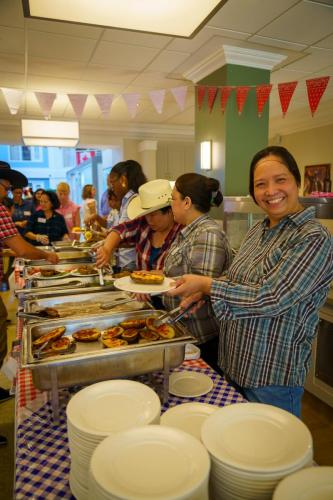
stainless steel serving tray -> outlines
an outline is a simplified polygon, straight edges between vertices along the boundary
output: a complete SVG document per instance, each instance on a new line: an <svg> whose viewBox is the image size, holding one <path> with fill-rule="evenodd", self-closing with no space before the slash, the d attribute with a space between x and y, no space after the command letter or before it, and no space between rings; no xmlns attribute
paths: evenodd
<svg viewBox="0 0 333 500"><path fill-rule="evenodd" d="M104 348L100 340L89 343L76 342L76 349L74 353L55 355L42 359L35 359L32 350L32 342L45 333L61 325L66 327L65 335L70 336L79 329L92 327L103 330L130 318L137 319L155 315L160 316L164 311L143 310L135 312L126 312L102 317L97 315L86 318L53 320L46 323L38 323L26 325L23 332L22 359L22 367L32 369L32 377L35 386L43 391L55 388L89 384L97 381L121 377L129 377L162 370L165 368L165 359L167 354L168 362L168 367L173 368L180 365L184 359L186 343L196 341L180 323L175 325L176 335L172 340L160 340L143 344L133 344L120 348L112 349Z"/></svg>
<svg viewBox="0 0 333 500"><path fill-rule="evenodd" d="M94 263L90 262L83 264L78 263L56 264L52 264L48 263L48 265L43 264L43 266L39 266L28 264L24 266L23 275L24 279L40 279L31 273L34 269L41 267L56 271L69 273L73 271L82 265L90 267L94 270L95 268ZM55 284L57 281L63 279L56 276L54 277L50 276L49 279L42 277L41 281L51 281ZM80 275L80 277L86 278L93 276L85 275L84 276ZM94 276L98 275L96 271Z"/></svg>
<svg viewBox="0 0 333 500"><path fill-rule="evenodd" d="M32 299L60 296L78 294L94 293L99 292L114 291L115 289L112 282L107 282L102 286L96 283L85 283L79 282L79 284L73 285L69 284L68 286L59 284L55 286L35 288L30 288L16 289L14 293L20 299ZM79 280L79 278L72 277L72 280Z"/></svg>
<svg viewBox="0 0 333 500"><path fill-rule="evenodd" d="M78 249L72 249L69 251L63 251L63 250L56 252L62 264L71 263L85 263L92 262L94 257L90 254L90 250L76 248ZM24 259L27 265L32 266L36 266L49 265L48 261L44 259L32 260L28 259ZM44 246L43 249L47 249ZM54 248L51 249L54 250Z"/></svg>

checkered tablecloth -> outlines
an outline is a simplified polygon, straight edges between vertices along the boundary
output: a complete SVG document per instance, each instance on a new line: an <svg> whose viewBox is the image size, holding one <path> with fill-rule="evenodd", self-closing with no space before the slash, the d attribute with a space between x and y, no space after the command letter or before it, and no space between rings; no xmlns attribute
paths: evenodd
<svg viewBox="0 0 333 500"><path fill-rule="evenodd" d="M68 445L65 410L69 395L68 390L60 391L65 400L61 407L59 424L52 424L52 409L48 402L43 401L44 394L32 389L31 375L29 370L23 370L18 379L18 417L16 463L16 482L14 499L19 500L30 498L36 500L73 499L69 488L70 456ZM221 406L245 401L240 394L202 360L186 361L174 371L192 370L207 374L212 378L214 385L212 390L206 395L195 398L182 398L170 395L168 402L162 406L162 412L171 407L181 403L196 401ZM157 374L156 378L160 383L163 379L163 374Z"/></svg>

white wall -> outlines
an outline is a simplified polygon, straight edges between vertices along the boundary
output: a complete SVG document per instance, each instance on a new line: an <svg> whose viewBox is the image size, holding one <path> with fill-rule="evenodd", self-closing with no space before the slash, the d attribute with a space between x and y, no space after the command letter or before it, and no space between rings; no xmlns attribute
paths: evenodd
<svg viewBox="0 0 333 500"><path fill-rule="evenodd" d="M195 172L195 145L194 141L179 142L173 141L158 141L157 158L157 177L172 180L176 180L181 175L188 172Z"/></svg>

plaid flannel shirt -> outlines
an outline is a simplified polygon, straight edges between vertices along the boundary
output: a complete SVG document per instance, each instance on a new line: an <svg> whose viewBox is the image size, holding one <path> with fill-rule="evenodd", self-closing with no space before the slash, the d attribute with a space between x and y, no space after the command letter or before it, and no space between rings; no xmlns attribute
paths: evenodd
<svg viewBox="0 0 333 500"><path fill-rule="evenodd" d="M315 209L311 207L300 212L287 216L274 227L269 228L267 219L253 226L249 231L225 278L220 281L212 281L211 297L216 317L221 320L219 363L223 371L233 380L242 387L258 387L270 385L295 386L303 386L310 362L311 344L317 330L318 320L318 310L325 300L333 275L333 250L332 239L328 231L315 220Z"/></svg>
<svg viewBox="0 0 333 500"><path fill-rule="evenodd" d="M3 258L2 251L4 244L5 239L9 237L16 236L18 233L17 229L14 223L5 206L0 203L0 283L3 276Z"/></svg>

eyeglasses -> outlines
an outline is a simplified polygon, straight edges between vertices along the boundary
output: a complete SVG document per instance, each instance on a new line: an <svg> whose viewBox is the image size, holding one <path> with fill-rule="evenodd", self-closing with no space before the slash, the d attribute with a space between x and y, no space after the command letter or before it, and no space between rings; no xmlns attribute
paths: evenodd
<svg viewBox="0 0 333 500"><path fill-rule="evenodd" d="M13 187L10 185L5 184L1 182L0 181L0 185L7 191L12 190Z"/></svg>

